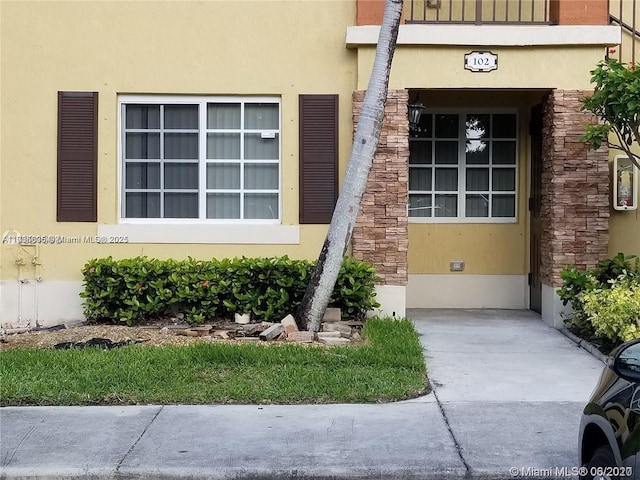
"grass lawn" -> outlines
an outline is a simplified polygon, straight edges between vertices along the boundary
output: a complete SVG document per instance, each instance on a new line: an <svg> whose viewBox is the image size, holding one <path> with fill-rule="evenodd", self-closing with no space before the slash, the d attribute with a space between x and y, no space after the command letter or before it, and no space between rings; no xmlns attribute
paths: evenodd
<svg viewBox="0 0 640 480"><path fill-rule="evenodd" d="M0 352L0 405L184 404L267 403L291 404L302 403L365 403L395 401L414 397L427 391L426 368L417 334L410 320L370 319L363 329L364 345L337 347L309 346L285 343L237 344L212 344L204 343L181 347L172 346L160 347L133 345L111 350L93 348L80 350L18 349Z"/></svg>

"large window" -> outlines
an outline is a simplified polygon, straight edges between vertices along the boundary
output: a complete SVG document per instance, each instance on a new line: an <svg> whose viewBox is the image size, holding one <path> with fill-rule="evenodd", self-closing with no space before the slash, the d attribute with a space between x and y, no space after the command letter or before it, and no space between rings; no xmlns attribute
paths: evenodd
<svg viewBox="0 0 640 480"><path fill-rule="evenodd" d="M517 117L515 113L465 113L424 113L416 130L410 140L409 177L409 218L427 221L514 221L516 216L517 169Z"/></svg>
<svg viewBox="0 0 640 480"><path fill-rule="evenodd" d="M198 97L122 97L120 101L122 134L122 176L123 182L122 217L126 219L184 219L232 222L276 222L280 220L280 103L278 98Z"/></svg>

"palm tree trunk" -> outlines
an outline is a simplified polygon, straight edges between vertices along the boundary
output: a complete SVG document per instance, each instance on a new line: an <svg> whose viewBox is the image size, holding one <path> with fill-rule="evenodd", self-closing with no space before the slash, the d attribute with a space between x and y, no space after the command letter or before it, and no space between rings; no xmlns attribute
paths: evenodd
<svg viewBox="0 0 640 480"><path fill-rule="evenodd" d="M301 328L315 332L319 330L321 321L328 304L339 273L348 244L350 240L360 207L361 198L364 193L378 143L384 115L391 64L396 44L403 4L403 0L387 0L377 46L374 64L362 107L342 188L335 207L329 229L318 259L317 265L312 274L298 314L298 321Z"/></svg>

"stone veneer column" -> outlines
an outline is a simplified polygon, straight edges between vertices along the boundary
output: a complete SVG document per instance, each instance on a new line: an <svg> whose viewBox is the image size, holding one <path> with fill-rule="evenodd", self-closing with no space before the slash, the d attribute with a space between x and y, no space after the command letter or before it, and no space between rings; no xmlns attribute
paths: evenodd
<svg viewBox="0 0 640 480"><path fill-rule="evenodd" d="M373 263L382 285L406 286L407 282L408 220L407 216L408 188L408 158L409 154L407 105L409 93L405 90L388 91L385 113L379 144L373 163L352 238L352 247L353 257ZM353 120L355 129L364 97L364 91L356 91L353 95Z"/></svg>
<svg viewBox="0 0 640 480"><path fill-rule="evenodd" d="M596 122L595 117L580 110L582 104L580 99L593 92L578 90L553 90L544 101L541 217L543 228L541 239L541 275L542 283L556 288L562 286L560 272L566 264L576 265L581 268L589 268L608 256L609 218L609 178L608 151L604 147L596 151L588 150L586 144L578 139L584 132L585 124Z"/></svg>

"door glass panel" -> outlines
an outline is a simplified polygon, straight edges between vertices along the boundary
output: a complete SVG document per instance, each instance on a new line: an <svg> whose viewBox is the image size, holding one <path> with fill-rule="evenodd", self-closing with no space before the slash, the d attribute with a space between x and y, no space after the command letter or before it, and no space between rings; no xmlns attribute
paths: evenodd
<svg viewBox="0 0 640 480"><path fill-rule="evenodd" d="M439 141L435 143L435 164L458 164L458 141Z"/></svg>
<svg viewBox="0 0 640 480"><path fill-rule="evenodd" d="M492 195L492 217L515 217L515 195Z"/></svg>
<svg viewBox="0 0 640 480"><path fill-rule="evenodd" d="M410 149L409 164L432 164L432 141L410 141Z"/></svg>
<svg viewBox="0 0 640 480"><path fill-rule="evenodd" d="M489 164L489 142L481 140L468 140L466 143L466 163L471 165L478 164Z"/></svg>
<svg viewBox="0 0 640 480"><path fill-rule="evenodd" d="M435 195L435 207L434 211L436 217L457 217L457 205L458 199L457 195Z"/></svg>
<svg viewBox="0 0 640 480"><path fill-rule="evenodd" d="M435 190L440 191L457 191L458 187L458 168L437 168L435 171Z"/></svg>
<svg viewBox="0 0 640 480"><path fill-rule="evenodd" d="M466 170L466 191L489 191L489 168L470 168Z"/></svg>
<svg viewBox="0 0 640 480"><path fill-rule="evenodd" d="M477 139L490 137L490 114L471 114L466 116L466 139Z"/></svg>
<svg viewBox="0 0 640 480"><path fill-rule="evenodd" d="M432 190L432 168L421 168L409 167L409 190L416 191L428 191Z"/></svg>
<svg viewBox="0 0 640 480"><path fill-rule="evenodd" d="M458 138L459 120L459 114L435 114L435 138Z"/></svg>
<svg viewBox="0 0 640 480"><path fill-rule="evenodd" d="M430 194L426 195L414 194L409 194L409 217L432 217L432 197Z"/></svg>
<svg viewBox="0 0 640 480"><path fill-rule="evenodd" d="M516 165L516 141L493 141L492 150L493 156L492 158L493 164L500 165Z"/></svg>
<svg viewBox="0 0 640 480"><path fill-rule="evenodd" d="M495 191L515 191L515 169L507 168L494 168L492 174L492 189Z"/></svg>
<svg viewBox="0 0 640 480"><path fill-rule="evenodd" d="M493 138L516 138L517 124L517 118L515 114L493 114Z"/></svg>
<svg viewBox="0 0 640 480"><path fill-rule="evenodd" d="M467 217L488 217L489 211L489 206L488 195L466 195L466 203L465 208Z"/></svg>

